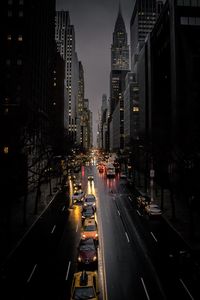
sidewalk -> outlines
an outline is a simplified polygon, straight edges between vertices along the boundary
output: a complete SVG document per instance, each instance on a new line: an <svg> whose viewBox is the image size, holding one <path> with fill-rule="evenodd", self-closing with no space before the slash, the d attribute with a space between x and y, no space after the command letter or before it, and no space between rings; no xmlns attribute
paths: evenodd
<svg viewBox="0 0 200 300"><path fill-rule="evenodd" d="M54 188L58 185L58 178L53 178L51 182L51 187L52 193L50 196L50 187L49 183L45 183L41 185L41 198L38 204L37 214L34 213L35 207L36 191L28 194L26 210L26 224L24 224L24 218L23 214L24 208L24 199L20 198L19 200L12 203L12 207L10 208L9 215L6 209L0 209L0 241L1 247L0 254L0 258L1 264L16 246L19 241L24 235L28 230L32 224L36 221L39 216L51 200L55 192L53 192Z"/></svg>
<svg viewBox="0 0 200 300"><path fill-rule="evenodd" d="M163 202L163 212L162 216L168 223L177 233L185 242L191 250L194 255L200 263L200 213L197 211L193 211L193 236L191 236L190 219L189 209L187 205L184 200L177 197L174 201L175 203L175 218L172 218L172 207L170 195L170 191L165 188L163 196L164 201ZM154 183L153 195L154 203L159 205L161 208L161 188ZM144 185L138 188L144 193ZM140 177L142 178L141 182L144 182L144 177L142 176ZM150 197L150 190L148 190L147 193Z"/></svg>

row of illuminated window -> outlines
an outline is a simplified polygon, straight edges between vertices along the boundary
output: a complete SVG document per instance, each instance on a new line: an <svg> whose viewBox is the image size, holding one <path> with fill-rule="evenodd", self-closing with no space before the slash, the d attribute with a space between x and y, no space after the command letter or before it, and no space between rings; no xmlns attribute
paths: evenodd
<svg viewBox="0 0 200 300"><path fill-rule="evenodd" d="M16 60L16 64L19 66L23 65L22 64L22 59L19 58ZM6 64L7 66L11 66L12 62L11 59L7 58L9 59L6 59Z"/></svg>
<svg viewBox="0 0 200 300"><path fill-rule="evenodd" d="M200 0L177 0L177 5L180 6L187 6L196 7L200 7Z"/></svg>
<svg viewBox="0 0 200 300"><path fill-rule="evenodd" d="M14 1L12 0L8 0L8 5L12 5ZM19 4L22 5L24 4L24 0L19 0ZM16 1L15 0L15 2L16 2Z"/></svg>
<svg viewBox="0 0 200 300"><path fill-rule="evenodd" d="M23 41L23 37L22 34L18 34L17 39L17 41L22 42ZM7 35L7 40L9 41L13 40L13 36L10 34Z"/></svg>
<svg viewBox="0 0 200 300"><path fill-rule="evenodd" d="M200 17L181 17L180 20L181 25L192 25L199 26L200 24Z"/></svg>
<svg viewBox="0 0 200 300"><path fill-rule="evenodd" d="M18 13L18 14L19 17L23 17L24 15L23 11L21 9ZM12 17L13 16L13 12L10 10L8 10L8 14L7 12L8 17Z"/></svg>

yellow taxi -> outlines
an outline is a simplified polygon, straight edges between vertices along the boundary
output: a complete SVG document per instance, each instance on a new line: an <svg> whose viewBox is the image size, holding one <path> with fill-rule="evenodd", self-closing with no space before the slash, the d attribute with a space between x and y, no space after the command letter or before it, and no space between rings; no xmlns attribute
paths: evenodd
<svg viewBox="0 0 200 300"><path fill-rule="evenodd" d="M84 221L81 232L81 239L85 239L92 238L97 241L98 239L98 233L97 224L95 220L96 219L88 218Z"/></svg>
<svg viewBox="0 0 200 300"><path fill-rule="evenodd" d="M85 300L89 299L94 300L98 300L98 296L99 292L98 283L97 272L87 271L83 270L85 271L74 273L71 290L71 300L85 299Z"/></svg>

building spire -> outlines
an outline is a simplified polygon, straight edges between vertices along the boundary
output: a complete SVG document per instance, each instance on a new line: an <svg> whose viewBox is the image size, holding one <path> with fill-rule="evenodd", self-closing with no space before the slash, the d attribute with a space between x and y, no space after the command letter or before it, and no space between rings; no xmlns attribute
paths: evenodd
<svg viewBox="0 0 200 300"><path fill-rule="evenodd" d="M119 0L119 13L121 14L122 13L121 6L121 1Z"/></svg>

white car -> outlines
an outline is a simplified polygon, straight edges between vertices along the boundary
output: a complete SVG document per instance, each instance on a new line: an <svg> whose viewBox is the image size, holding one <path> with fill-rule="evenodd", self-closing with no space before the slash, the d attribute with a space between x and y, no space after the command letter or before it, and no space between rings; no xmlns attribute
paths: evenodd
<svg viewBox="0 0 200 300"><path fill-rule="evenodd" d="M84 206L93 206L94 209L96 209L96 199L94 195L92 194L87 194L84 199Z"/></svg>
<svg viewBox="0 0 200 300"><path fill-rule="evenodd" d="M83 201L84 196L84 192L81 190L77 190L72 196L72 204L74 204L74 203Z"/></svg>
<svg viewBox="0 0 200 300"><path fill-rule="evenodd" d="M150 216L158 216L162 215L162 211L157 204L148 204L150 205L146 205L145 208L146 213Z"/></svg>

